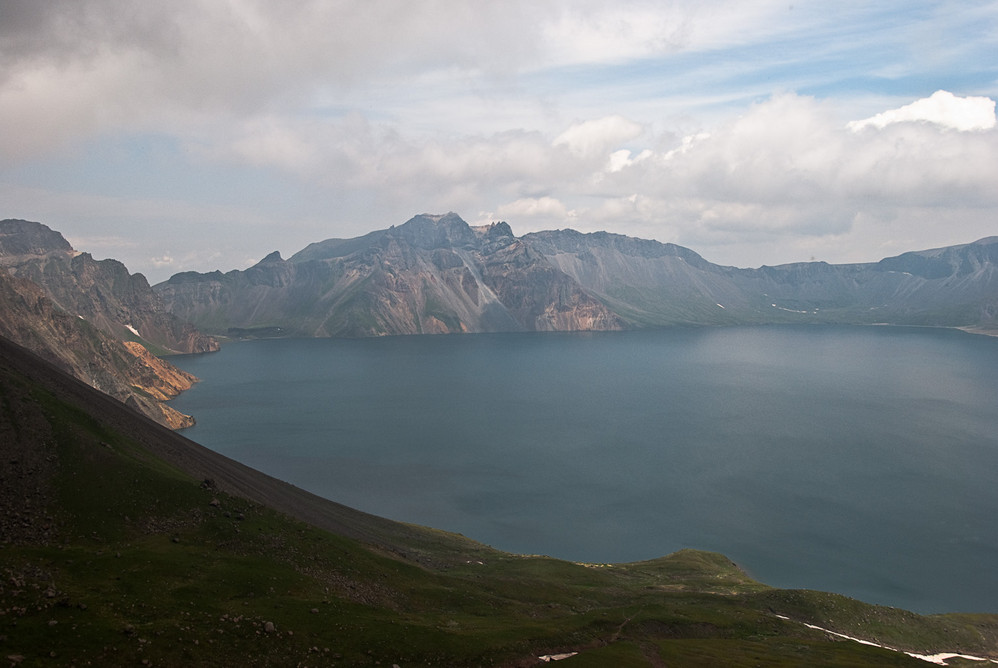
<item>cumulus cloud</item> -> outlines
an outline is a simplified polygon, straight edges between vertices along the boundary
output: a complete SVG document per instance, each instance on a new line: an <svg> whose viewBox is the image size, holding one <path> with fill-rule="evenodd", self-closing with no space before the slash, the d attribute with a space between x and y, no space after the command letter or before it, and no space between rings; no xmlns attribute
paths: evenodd
<svg viewBox="0 0 998 668"><path fill-rule="evenodd" d="M682 243L704 251L755 245L769 251L778 238L786 247L784 260L793 259L793 252L809 252L816 240L846 239L862 219L868 227L875 221L913 215L913 206L948 213L998 206L994 183L998 181L998 134L994 129L967 133L934 123L894 123L853 132L834 102L785 93L752 105L741 116L676 139L670 132L650 133L643 125L618 115L570 124L549 140L541 132L511 131L489 135L423 138L407 134L391 124L376 124L356 114L340 119L251 123L220 141L219 150L233 151L231 157L293 171L341 193L369 193L405 212L417 200L425 210L478 211L484 203L498 216L512 222L518 232L568 226L586 230L609 229Z"/></svg>
<svg viewBox="0 0 998 668"><path fill-rule="evenodd" d="M642 133L642 126L619 115L612 115L604 118L582 122L571 126L557 137L553 142L554 146L565 146L576 156L586 158L596 156L605 156L610 149L618 149L622 143L637 137Z"/></svg>
<svg viewBox="0 0 998 668"><path fill-rule="evenodd" d="M868 127L882 129L890 124L909 122L927 122L962 131L984 130L994 128L996 124L995 109L995 101L985 97L958 97L947 91L941 89L928 98L924 98L896 109L886 111L866 119L850 122L847 127L856 132Z"/></svg>
<svg viewBox="0 0 998 668"><path fill-rule="evenodd" d="M904 219L922 221L922 231L962 218L970 235L986 232L987 211L998 205L998 194L992 185L998 181L998 132L955 133L938 124L892 124L859 133L847 129L834 103L786 93L758 103L738 118L656 149L643 149L634 160L629 150L613 149L613 141L585 145L591 153L601 153L607 167L596 180L590 168L599 161L576 161L560 173L558 183L543 197L517 198L497 207L502 216L520 220L535 230L539 219L549 226L571 226L581 229L627 229L631 234L674 240L723 258L727 249L753 247L760 255L772 257L778 241L782 261L808 258L820 242L852 246L852 252L833 259L874 259L875 247L884 246L887 252L917 247L917 228L904 226ZM885 238L858 249L848 240L861 232L873 238L879 220ZM577 124L565 132L571 138L581 128L627 127L626 122ZM629 134L591 132L596 136L625 137Z"/></svg>

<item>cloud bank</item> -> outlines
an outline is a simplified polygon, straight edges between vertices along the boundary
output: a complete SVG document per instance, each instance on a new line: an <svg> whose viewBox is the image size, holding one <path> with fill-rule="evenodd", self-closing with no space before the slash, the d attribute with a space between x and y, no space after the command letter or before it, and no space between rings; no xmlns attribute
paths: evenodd
<svg viewBox="0 0 998 668"><path fill-rule="evenodd" d="M0 215L43 219L86 250L103 251L158 279L182 269L239 268L279 246L286 254L320 238L351 236L400 222L416 213L455 210L474 223L506 218L517 233L554 227L612 231L687 245L715 261L744 266L809 259L866 261L908 249L971 241L996 232L998 149L994 99L998 96L998 4L969 1L958 13L944 2L864 3L774 2L517 1L496 5L453 2L398 3L391 0L305 0L290 7L257 0L121 3L114 0L2 0L0 7L0 145Z"/></svg>

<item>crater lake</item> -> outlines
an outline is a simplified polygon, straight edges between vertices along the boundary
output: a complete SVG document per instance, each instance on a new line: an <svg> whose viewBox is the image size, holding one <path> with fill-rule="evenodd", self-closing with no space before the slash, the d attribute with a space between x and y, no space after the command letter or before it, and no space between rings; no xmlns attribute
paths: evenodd
<svg viewBox="0 0 998 668"><path fill-rule="evenodd" d="M762 326L597 333L535 333L397 337L370 339L281 339L229 342L218 353L170 358L202 381L171 403L198 420L184 435L218 452L330 499L389 518L456 532L503 550L597 563L646 560L687 547L723 552L757 579L774 586L825 590L921 613L998 611L998 339L944 329L825 326Z"/></svg>

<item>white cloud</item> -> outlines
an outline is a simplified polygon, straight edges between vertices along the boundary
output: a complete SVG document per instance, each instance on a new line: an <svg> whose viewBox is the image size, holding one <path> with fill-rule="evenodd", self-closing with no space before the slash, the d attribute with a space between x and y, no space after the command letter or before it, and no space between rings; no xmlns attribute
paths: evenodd
<svg viewBox="0 0 998 668"><path fill-rule="evenodd" d="M653 156L653 152L648 148L635 155L628 149L621 149L610 154L606 169L610 173L618 172L626 168L636 164Z"/></svg>
<svg viewBox="0 0 998 668"><path fill-rule="evenodd" d="M564 204L556 198L546 196L538 198L523 198L504 204L497 209L497 215L502 218L539 218L547 220L564 220L571 217L575 214L568 210Z"/></svg>
<svg viewBox="0 0 998 668"><path fill-rule="evenodd" d="M641 160L632 160L630 150L608 150L613 142L597 144L609 166L626 165L626 169L609 169L595 180L589 170L564 171L546 199L518 199L497 209L509 218L542 216L552 226L571 226L584 230L609 229L682 243L717 259L737 263L733 250L769 263L806 259L823 244L842 248L834 253L820 252L826 260L874 260L879 249L904 250L874 231L878 221L898 239L931 238L925 234L899 235L905 216L931 230L943 224L957 226L948 238L954 244L988 234L985 213L998 205L998 160L998 133L994 129L973 133L954 133L937 124L896 124L858 134L847 129L835 104L786 93L752 106L740 117L701 133L639 153ZM856 246L861 233L878 242Z"/></svg>
<svg viewBox="0 0 998 668"><path fill-rule="evenodd" d="M172 268L176 263L175 259L169 255L165 254L161 256L148 258L152 265L158 269L168 268Z"/></svg>
<svg viewBox="0 0 998 668"><path fill-rule="evenodd" d="M945 90L939 90L932 95L896 109L886 111L864 120L850 122L847 127L855 132L870 127L882 129L889 125L907 122L928 122L961 131L984 130L994 128L996 124L995 111L995 101L985 97L958 97Z"/></svg>
<svg viewBox="0 0 998 668"><path fill-rule="evenodd" d="M583 158L604 157L611 151L620 148L622 144L639 136L643 130L642 126L619 115L615 115L575 124L559 135L553 142L553 146L566 146L575 156Z"/></svg>

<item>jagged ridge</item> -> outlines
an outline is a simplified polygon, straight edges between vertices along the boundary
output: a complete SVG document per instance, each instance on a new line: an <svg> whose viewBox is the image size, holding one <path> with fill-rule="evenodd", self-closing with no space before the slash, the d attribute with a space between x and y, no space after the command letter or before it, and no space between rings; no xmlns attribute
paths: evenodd
<svg viewBox="0 0 998 668"><path fill-rule="evenodd" d="M312 244L285 261L275 252L245 271L179 274L155 287L170 310L208 332L237 334L252 331L312 336L362 336L433 333L618 329L625 324L596 298L521 239L517 239L505 222L474 229L452 212L442 216L419 215L402 225L348 240L334 239Z"/></svg>

